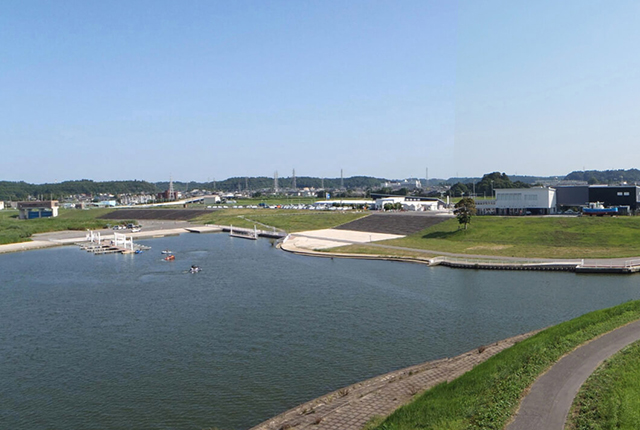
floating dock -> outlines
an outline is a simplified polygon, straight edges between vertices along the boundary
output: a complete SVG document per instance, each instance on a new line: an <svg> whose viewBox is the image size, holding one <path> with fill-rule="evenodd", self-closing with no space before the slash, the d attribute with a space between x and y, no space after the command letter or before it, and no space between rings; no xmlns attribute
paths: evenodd
<svg viewBox="0 0 640 430"><path fill-rule="evenodd" d="M132 237L127 238L125 234L114 233L113 241L109 238L103 239L100 234L92 231L88 231L85 242L77 242L76 245L80 246L80 249L98 255L118 253L125 254L138 253L142 251L151 249L151 247L134 243Z"/></svg>

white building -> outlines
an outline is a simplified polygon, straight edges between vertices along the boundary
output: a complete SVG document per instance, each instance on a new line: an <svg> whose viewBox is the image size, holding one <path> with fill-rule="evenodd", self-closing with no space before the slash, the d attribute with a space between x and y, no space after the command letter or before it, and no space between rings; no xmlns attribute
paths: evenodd
<svg viewBox="0 0 640 430"><path fill-rule="evenodd" d="M402 210L409 211L437 211L445 208L445 203L438 199L430 199L407 196L396 196L391 197L384 197L376 199L375 204L376 208L380 210L384 209L384 205L388 203L393 205L399 202L402 206Z"/></svg>
<svg viewBox="0 0 640 430"><path fill-rule="evenodd" d="M536 188L495 189L496 200L495 201L495 209L497 215L547 215L556 213L556 190L553 188L534 187Z"/></svg>
<svg viewBox="0 0 640 430"><path fill-rule="evenodd" d="M494 215L496 212L496 199L477 199L477 197L474 201L476 206L477 214L480 215Z"/></svg>
<svg viewBox="0 0 640 430"><path fill-rule="evenodd" d="M0 201L0 210L3 210L5 208L5 204L4 201Z"/></svg>

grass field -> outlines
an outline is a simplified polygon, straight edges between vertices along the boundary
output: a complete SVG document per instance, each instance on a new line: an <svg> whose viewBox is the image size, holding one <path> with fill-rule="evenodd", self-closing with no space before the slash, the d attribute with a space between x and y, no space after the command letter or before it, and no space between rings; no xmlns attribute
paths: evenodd
<svg viewBox="0 0 640 430"><path fill-rule="evenodd" d="M191 221L197 223L205 223L252 228L255 224L260 228L274 227L289 233L299 231L331 228L368 215L368 212L337 211L280 210L262 209L226 209L206 214Z"/></svg>
<svg viewBox="0 0 640 430"><path fill-rule="evenodd" d="M426 429L439 430L502 429L514 413L526 389L543 373L562 356L579 345L597 336L640 318L640 301L633 301L611 308L593 312L545 330L501 352L450 383L443 383L418 396L413 402L400 408L383 421L367 427L378 430L395 430Z"/></svg>
<svg viewBox="0 0 640 430"><path fill-rule="evenodd" d="M111 211L111 209L103 209L81 210L72 209L68 210L60 209L58 217L27 220L18 220L18 210L6 210L0 211L0 244L13 243L29 241L33 234L47 232L67 230L75 230L96 229L106 227L109 221L96 219L97 217L105 214Z"/></svg>
<svg viewBox="0 0 640 430"><path fill-rule="evenodd" d="M603 363L590 377L581 388L574 402L566 428L570 430L591 430L596 429L609 430L635 430L640 428L640 341L629 346Z"/></svg>
<svg viewBox="0 0 640 430"><path fill-rule="evenodd" d="M473 218L468 230L461 230L456 219L451 219L405 238L381 242L385 244L414 248L467 254L523 257L564 258L600 258L640 256L640 217L595 218L587 217L500 217L487 216Z"/></svg>

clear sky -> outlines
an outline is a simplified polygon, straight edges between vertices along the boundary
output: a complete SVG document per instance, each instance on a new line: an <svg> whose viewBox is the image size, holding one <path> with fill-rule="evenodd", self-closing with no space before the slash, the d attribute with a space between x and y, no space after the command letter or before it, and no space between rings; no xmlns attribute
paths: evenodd
<svg viewBox="0 0 640 430"><path fill-rule="evenodd" d="M392 178L423 177L428 166L430 177L479 176L490 171L536 175L562 175L574 170L640 167L640 108L640 24L640 1L448 1L407 0L393 1L272 1L161 1L51 1L5 0L0 2L0 180L22 180L35 183L80 179L109 180L125 179L202 181L238 176L290 176L294 167L298 176L338 177L342 167L345 176L364 175Z"/></svg>

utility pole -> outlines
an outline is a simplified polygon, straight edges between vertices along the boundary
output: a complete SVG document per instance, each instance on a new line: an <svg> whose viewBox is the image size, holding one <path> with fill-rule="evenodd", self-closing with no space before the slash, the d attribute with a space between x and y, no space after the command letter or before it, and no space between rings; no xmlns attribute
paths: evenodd
<svg viewBox="0 0 640 430"><path fill-rule="evenodd" d="M292 187L295 191L297 189L296 178L295 167L293 170L293 178Z"/></svg>
<svg viewBox="0 0 640 430"><path fill-rule="evenodd" d="M340 188L342 190L344 190L344 184L343 173L343 169L341 169L341 173Z"/></svg>
<svg viewBox="0 0 640 430"><path fill-rule="evenodd" d="M274 176L274 192L277 193L278 191L278 173L279 172L275 171Z"/></svg>

